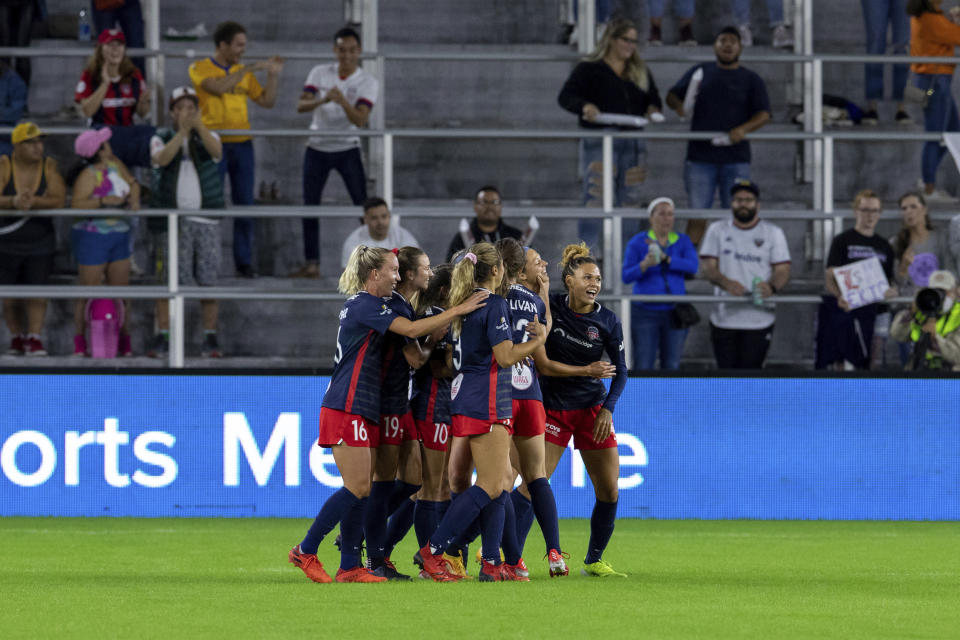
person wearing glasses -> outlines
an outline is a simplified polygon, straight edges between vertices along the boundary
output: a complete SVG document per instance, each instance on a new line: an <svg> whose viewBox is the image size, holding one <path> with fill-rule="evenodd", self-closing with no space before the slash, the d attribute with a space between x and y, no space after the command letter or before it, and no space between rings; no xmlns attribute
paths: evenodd
<svg viewBox="0 0 960 640"><path fill-rule="evenodd" d="M524 234L521 230L504 223L502 219L502 197L498 187L491 185L484 185L478 189L474 198L473 206L476 218L468 222L465 218L461 222L461 228L451 241L447 253L447 261L451 261L453 255L459 251L476 243L483 242L495 243L502 238L508 237L520 240Z"/></svg>
<svg viewBox="0 0 960 640"><path fill-rule="evenodd" d="M885 303L873 303L853 309L842 296L834 272L835 268L873 257L878 259L891 286L885 293L886 298L895 297L898 291L893 287L895 252L890 243L875 232L882 213L882 201L873 190L865 189L857 193L852 204L855 218L854 227L836 236L832 241L826 265L825 278L826 293L818 311L815 369L835 368L840 370L869 369L871 358L870 348L877 314L889 310Z"/></svg>
<svg viewBox="0 0 960 640"><path fill-rule="evenodd" d="M644 117L659 116L662 109L662 102L652 74L637 51L638 31L632 20L617 18L610 22L592 55L575 67L561 89L557 101L563 109L577 115L579 126L584 129L605 129L614 131L639 130L638 127L605 124L598 121L598 117L609 114ZM646 178L646 145L644 140L633 138L614 138L613 146L614 207L637 206L642 198L641 187ZM583 180L583 203L587 206L602 205L603 189L602 137L581 138L579 172ZM578 237L596 252L599 248L601 221L597 219L580 219L578 223Z"/></svg>

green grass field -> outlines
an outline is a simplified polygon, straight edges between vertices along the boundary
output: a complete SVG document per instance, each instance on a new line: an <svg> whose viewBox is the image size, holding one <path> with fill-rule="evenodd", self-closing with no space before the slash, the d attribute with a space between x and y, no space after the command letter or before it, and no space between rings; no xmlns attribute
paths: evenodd
<svg viewBox="0 0 960 640"><path fill-rule="evenodd" d="M828 637L859 638L960 638L960 523L692 521L620 521L605 558L628 579L590 579L578 575L589 529L587 520L561 521L561 537L572 556L569 578L549 579L537 526L531 532L525 557L531 569L531 583L398 583L363 585L314 585L285 560L288 549L299 540L309 523L304 520L237 519L115 519L3 518L0 527L0 638L204 637L298 638L417 638L442 635L455 637L706 638ZM415 543L411 534L393 556L399 568L411 570ZM335 570L338 556L330 539L321 546L320 559Z"/></svg>

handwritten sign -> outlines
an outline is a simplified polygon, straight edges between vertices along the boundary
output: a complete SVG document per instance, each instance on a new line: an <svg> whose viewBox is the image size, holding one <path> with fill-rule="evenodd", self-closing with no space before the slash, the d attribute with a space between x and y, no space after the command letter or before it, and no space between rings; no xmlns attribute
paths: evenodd
<svg viewBox="0 0 960 640"><path fill-rule="evenodd" d="M882 267L877 257L872 257L839 267L835 267L833 273L843 298L854 309L884 300L884 294L890 286Z"/></svg>

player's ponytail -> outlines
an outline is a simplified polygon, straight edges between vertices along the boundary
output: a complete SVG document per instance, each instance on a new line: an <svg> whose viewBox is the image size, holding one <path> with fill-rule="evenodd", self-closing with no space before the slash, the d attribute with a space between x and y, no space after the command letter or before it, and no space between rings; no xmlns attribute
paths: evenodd
<svg viewBox="0 0 960 640"><path fill-rule="evenodd" d="M578 244L571 244L566 246L563 250L559 267L561 272L561 279L565 287L569 289L566 282L566 277L573 275L577 268L584 264L597 264L596 260L590 253L589 247L582 241Z"/></svg>
<svg viewBox="0 0 960 640"><path fill-rule="evenodd" d="M523 269L526 263L523 246L515 238L502 238L496 242L496 248L500 254L504 266L505 274L496 293L501 296L505 296L511 284L517 280L519 274Z"/></svg>
<svg viewBox="0 0 960 640"><path fill-rule="evenodd" d="M352 296L364 289L366 281L372 271L381 267L386 255L391 252L387 249L376 247L370 247L366 245L358 245L351 254L346 267L340 277L338 284L338 292L348 296Z"/></svg>
<svg viewBox="0 0 960 640"><path fill-rule="evenodd" d="M484 242L472 245L455 266L452 273L449 300L450 308L458 305L466 300L477 286L486 283L489 278L494 267L500 266L501 262L499 253L492 244ZM453 336L458 336L462 325L462 316L458 316L452 323Z"/></svg>

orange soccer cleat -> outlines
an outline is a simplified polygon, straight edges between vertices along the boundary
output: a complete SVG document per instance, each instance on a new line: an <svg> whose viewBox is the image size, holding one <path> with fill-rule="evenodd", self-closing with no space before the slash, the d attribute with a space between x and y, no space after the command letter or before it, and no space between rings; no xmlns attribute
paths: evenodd
<svg viewBox="0 0 960 640"><path fill-rule="evenodd" d="M311 554L301 553L298 545L291 549L288 555L288 561L300 568L309 579L318 583L330 583L334 581L326 572L315 554Z"/></svg>
<svg viewBox="0 0 960 640"><path fill-rule="evenodd" d="M549 572L551 577L567 576L569 573L569 569L565 562L565 558L569 558L569 554L565 554L555 549L550 549L547 555L549 566Z"/></svg>

